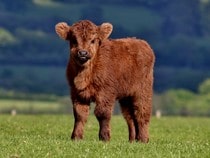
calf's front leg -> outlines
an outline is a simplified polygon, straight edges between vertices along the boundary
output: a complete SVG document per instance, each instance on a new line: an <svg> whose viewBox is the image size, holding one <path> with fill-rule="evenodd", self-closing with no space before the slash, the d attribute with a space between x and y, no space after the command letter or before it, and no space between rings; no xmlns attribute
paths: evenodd
<svg viewBox="0 0 210 158"><path fill-rule="evenodd" d="M107 101L104 105L103 102L98 102L100 103L96 103L96 107L95 108L94 113L99 123L99 140L105 141L109 141L111 136L110 135L111 128L110 127L110 123L112 112L114 102L108 103Z"/></svg>
<svg viewBox="0 0 210 158"><path fill-rule="evenodd" d="M83 139L84 127L84 126L87 121L87 120L89 113L89 109L90 107L88 103L74 102L73 103L73 110L75 122L74 123L74 127L71 137L72 140L78 140Z"/></svg>

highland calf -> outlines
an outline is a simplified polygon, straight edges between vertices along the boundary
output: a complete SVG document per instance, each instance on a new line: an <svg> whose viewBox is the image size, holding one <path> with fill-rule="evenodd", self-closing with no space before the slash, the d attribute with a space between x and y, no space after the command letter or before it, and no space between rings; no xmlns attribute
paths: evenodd
<svg viewBox="0 0 210 158"><path fill-rule="evenodd" d="M67 77L71 90L71 97L73 104L73 109L75 120L74 127L71 138L74 140L83 139L83 134L84 126L87 120L89 114L90 102L96 102L94 113L100 125L99 135L99 139L105 141L110 141L110 120L114 105L116 100L119 100L123 116L127 122L130 141L140 141L146 143L149 141L149 135L148 128L150 120L152 105L153 83L153 69L155 57L152 50L146 41L133 38L116 39L114 40L108 38L112 31L112 25L109 23L103 23L102 25L98 26L87 20L82 20L70 26L63 22L57 24L55 28L56 32L62 39L70 41L70 57L67 69Z"/></svg>

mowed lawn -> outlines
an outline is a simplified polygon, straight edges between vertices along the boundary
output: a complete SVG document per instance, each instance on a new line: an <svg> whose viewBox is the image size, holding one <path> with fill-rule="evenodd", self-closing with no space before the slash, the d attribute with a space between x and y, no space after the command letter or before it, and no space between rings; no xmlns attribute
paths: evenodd
<svg viewBox="0 0 210 158"><path fill-rule="evenodd" d="M148 144L136 143L128 143L128 136L127 127L124 120L121 116L113 116L111 124L112 126L112 137L110 142L106 143L98 141L98 124L94 116L90 116L85 131L85 137L83 141L70 141L70 135L73 125L74 120L72 115L18 115L14 116L6 115L0 115L0 157L5 158L9 157L20 158L27 158L32 157L43 158L47 157L52 158L56 157L61 158L65 157L68 158L127 158L171 158L187 157L192 158L201 158L210 157L210 118L172 117L152 118L150 129L150 141Z"/></svg>

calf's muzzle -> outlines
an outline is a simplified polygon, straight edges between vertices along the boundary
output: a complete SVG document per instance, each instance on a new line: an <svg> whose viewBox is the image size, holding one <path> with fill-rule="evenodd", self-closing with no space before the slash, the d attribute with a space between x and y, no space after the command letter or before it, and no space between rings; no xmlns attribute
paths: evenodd
<svg viewBox="0 0 210 158"><path fill-rule="evenodd" d="M83 50L79 50L77 54L78 59L80 63L80 64L84 64L86 62L91 58L89 53L87 51Z"/></svg>

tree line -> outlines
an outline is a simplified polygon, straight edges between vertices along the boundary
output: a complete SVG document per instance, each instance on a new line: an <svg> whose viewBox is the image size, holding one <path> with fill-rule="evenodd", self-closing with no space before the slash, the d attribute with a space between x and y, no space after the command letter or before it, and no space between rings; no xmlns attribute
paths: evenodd
<svg viewBox="0 0 210 158"><path fill-rule="evenodd" d="M155 72L155 85L154 87L156 92L162 92L172 88L183 88L197 92L198 84L210 76L209 67L210 69L210 47L209 43L210 37L210 2L197 0L179 0L175 1L165 0L121 0L113 1L109 0L105 1L95 0L92 1L88 0L54 0L48 1L47 6L43 1L21 0L17 1L7 0L9 1L0 0L0 16L1 20L0 27L0 78L1 87L7 89L21 89L28 92L50 92L60 94L64 94L68 91L64 88L63 93L60 88L62 80L65 84L65 75L59 79L53 80L50 78L46 81L48 77L39 67L49 68L50 74L62 74L60 69L53 70L53 67L65 67L68 59L68 44L60 40L54 33L54 27L57 22L61 21L65 21L71 24L81 19L89 19L98 24L109 20L115 26L111 37L116 38L132 36L147 40L152 46L156 55ZM22 77L18 76L18 71L22 70L24 66L29 68L25 68L25 74L31 74L28 72L33 72L35 77L31 77L22 73ZM44 83L50 83L50 85L43 87L42 77L46 79ZM35 69L39 69L39 72Z"/></svg>

